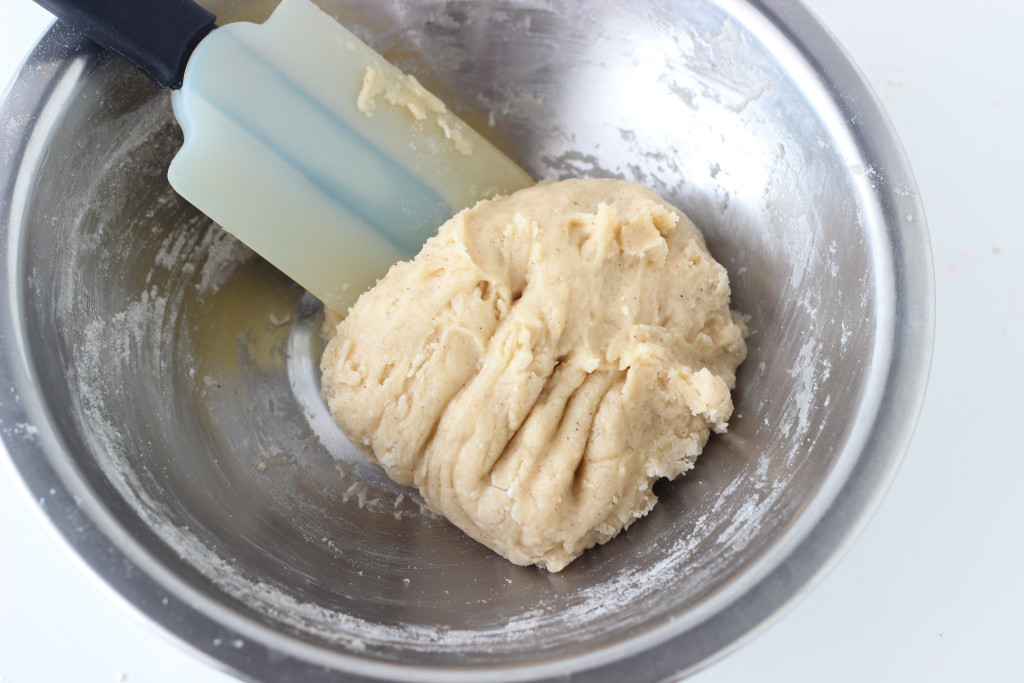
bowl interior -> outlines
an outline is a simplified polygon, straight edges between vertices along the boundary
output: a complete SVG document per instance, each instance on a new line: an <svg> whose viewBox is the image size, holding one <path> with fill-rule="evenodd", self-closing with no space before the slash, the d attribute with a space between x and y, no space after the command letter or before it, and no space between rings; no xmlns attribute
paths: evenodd
<svg viewBox="0 0 1024 683"><path fill-rule="evenodd" d="M126 533L120 544L155 561L190 591L196 610L241 615L257 640L275 631L280 651L318 653L329 666L349 667L350 658L431 667L506 666L614 656L614 648L694 627L753 583L759 570L797 537L836 474L862 455L865 416L877 410L875 366L892 303L880 215L844 120L807 63L782 45L779 30L742 3L555 3L348 0L322 4L400 67L412 73L536 177L611 176L647 183L690 215L731 275L734 308L751 315L748 359L739 372L735 414L726 435L713 437L692 473L656 488L660 501L652 513L607 545L591 550L560 574L512 566L423 509L416 492L396 485L348 444L318 398L319 304L178 197L165 180L166 167L181 141L166 95L116 59L89 54L61 115L50 122L16 240L18 296L30 365L66 458ZM264 5L222 3L220 17L266 15Z"/></svg>

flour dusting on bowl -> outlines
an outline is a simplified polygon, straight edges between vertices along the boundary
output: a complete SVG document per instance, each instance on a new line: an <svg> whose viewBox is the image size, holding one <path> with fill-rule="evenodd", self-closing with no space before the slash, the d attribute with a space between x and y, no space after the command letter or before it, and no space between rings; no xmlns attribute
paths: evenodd
<svg viewBox="0 0 1024 683"><path fill-rule="evenodd" d="M12 389L0 408L0 437L34 497L82 558L141 611L184 641L246 676L326 681L343 674L400 679L414 669L421 680L583 676L596 680L661 679L691 671L789 604L837 558L876 507L907 442L925 381L929 288L926 234L914 182L888 124L854 69L808 13L790 2L615 3L400 2L321 3L539 178L578 175L637 179L689 214L731 276L734 307L753 316L748 359L741 368L729 432L711 440L695 469L677 481L657 484L658 507L611 543L591 550L558 576L509 565L444 522L420 512L420 501L362 458L337 429L319 398L319 305L296 286L221 232L169 189L164 172L181 140L165 94L58 28L50 32L4 103L0 218L6 298L0 309L0 385Z"/></svg>

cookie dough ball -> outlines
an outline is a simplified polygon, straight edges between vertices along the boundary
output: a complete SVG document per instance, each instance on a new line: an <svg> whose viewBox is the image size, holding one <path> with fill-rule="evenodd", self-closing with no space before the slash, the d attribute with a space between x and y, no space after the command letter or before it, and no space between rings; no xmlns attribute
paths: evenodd
<svg viewBox="0 0 1024 683"><path fill-rule="evenodd" d="M736 369L746 355L744 323L730 311L728 273L708 254L701 234L682 213L641 185L616 180L569 180L542 184L466 209L448 221L413 260L396 264L375 287L363 295L336 329L322 358L323 396L345 433L398 482L418 487L428 504L475 539L516 563L559 571L587 548L606 541L649 511L656 501L651 487L661 477L673 478L691 468L712 431L724 432L733 408L730 396Z"/></svg>

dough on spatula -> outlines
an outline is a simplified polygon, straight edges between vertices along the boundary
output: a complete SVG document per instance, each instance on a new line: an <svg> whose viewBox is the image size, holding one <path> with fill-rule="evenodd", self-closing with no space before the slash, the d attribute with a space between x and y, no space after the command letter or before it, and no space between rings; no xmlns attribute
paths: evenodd
<svg viewBox="0 0 1024 683"><path fill-rule="evenodd" d="M724 432L731 414L735 371L746 355L744 322L729 309L730 289L726 270L711 257L696 227L678 210L641 185L616 180L569 180L543 184L466 209L448 221L413 260L396 264L376 286L362 296L335 330L322 358L323 396L345 433L398 482L417 487L429 505L475 539L514 562L559 571L587 548L606 541L649 511L656 501L651 486L661 477L673 478L691 468L712 431Z"/></svg>

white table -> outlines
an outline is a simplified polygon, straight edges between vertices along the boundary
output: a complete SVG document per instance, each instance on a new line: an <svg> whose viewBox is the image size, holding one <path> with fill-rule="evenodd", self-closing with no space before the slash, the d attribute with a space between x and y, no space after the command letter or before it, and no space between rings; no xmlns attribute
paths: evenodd
<svg viewBox="0 0 1024 683"><path fill-rule="evenodd" d="M807 0L850 52L881 96L904 143L919 182L933 241L938 309L933 371L919 427L900 475L872 524L836 570L802 603L745 646L691 679L699 682L798 681L1023 681L1024 673L1024 447L1014 431L1024 423L1024 371L1017 358L1024 345L1024 228L1022 224L1024 112L1024 4L1002 0ZM226 683L236 679L180 650L170 639L135 616L64 551L16 487L0 469L0 683L141 681L148 683ZM0 0L0 83L5 83L49 21L29 0Z"/></svg>

